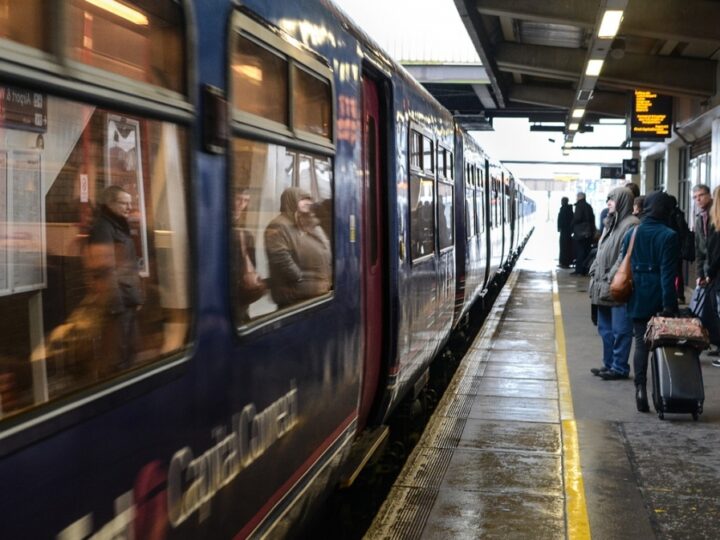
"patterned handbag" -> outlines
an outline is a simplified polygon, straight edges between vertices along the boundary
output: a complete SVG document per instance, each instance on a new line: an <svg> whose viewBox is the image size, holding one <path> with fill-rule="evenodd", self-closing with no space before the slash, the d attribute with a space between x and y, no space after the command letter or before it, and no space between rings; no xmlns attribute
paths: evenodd
<svg viewBox="0 0 720 540"><path fill-rule="evenodd" d="M651 349L667 345L681 346L685 345L693 347L699 350L705 350L710 346L708 332L703 326L699 318L693 317L683 317L679 318L656 316L651 318L648 324L645 336L645 341Z"/></svg>

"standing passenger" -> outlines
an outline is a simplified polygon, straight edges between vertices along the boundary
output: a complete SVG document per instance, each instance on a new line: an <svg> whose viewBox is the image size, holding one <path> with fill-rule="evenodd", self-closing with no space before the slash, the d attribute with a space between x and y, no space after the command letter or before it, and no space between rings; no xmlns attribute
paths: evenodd
<svg viewBox="0 0 720 540"><path fill-rule="evenodd" d="M633 363L636 391L636 405L639 412L649 412L646 387L647 369L649 351L644 339L648 320L659 312L669 316L678 312L678 306L674 283L679 255L678 235L667 224L672 207L670 198L666 193L655 191L648 195L645 199L641 224L638 226L631 258L633 277L633 290L627 306L628 314L632 319L635 348ZM628 231L623 241L622 256L627 252L632 232Z"/></svg>
<svg viewBox="0 0 720 540"><path fill-rule="evenodd" d="M569 268L572 263L573 259L572 230L573 210L567 197L562 197L561 202L561 207L558 214L557 223L557 229L560 235L559 242L559 266L562 268Z"/></svg>
<svg viewBox="0 0 720 540"><path fill-rule="evenodd" d="M596 257L590 270L591 278L589 292L592 303L598 305L598 331L603 343L603 367L591 369L592 373L601 377L605 380L627 379L630 371L629 358L632 341L632 322L627 314L627 309L625 305L614 301L610 295L611 270L618 259L623 239L628 230L639 223L638 218L632 215L633 195L629 189L621 187L611 191L608 198L608 217L605 229L599 243Z"/></svg>
<svg viewBox="0 0 720 540"><path fill-rule="evenodd" d="M281 194L280 214L269 223L265 232L265 246L267 254L270 274L270 285L272 300L281 308L292 305L303 300L318 296L328 292L332 285L331 273L332 269L331 253L329 242L312 211L313 201L309 193L298 187L289 187Z"/></svg>
<svg viewBox="0 0 720 540"><path fill-rule="evenodd" d="M94 275L102 281L102 285L97 286L104 291L106 318L102 332L103 349L108 360L100 370L101 376L111 372L129 368L135 354L138 336L136 313L144 303L144 294L139 271L139 261L128 221L132 206L132 195L118 185L111 185L105 189L102 195L102 203L88 238L88 259Z"/></svg>
<svg viewBox="0 0 720 540"><path fill-rule="evenodd" d="M720 345L718 328L720 324L717 308L718 302L718 291L720 291L720 204L712 204L709 213L710 215L706 246L707 277L705 303L707 308L704 312L703 323L709 330L711 342L715 345ZM713 199L717 201L720 196L720 186L713 191ZM720 358L714 358L711 363L715 367L720 367ZM712 356L718 356L718 348L708 354Z"/></svg>
<svg viewBox="0 0 720 540"><path fill-rule="evenodd" d="M587 275L588 270L585 266L585 262L590 252L590 249L595 232L595 217L592 208L585 200L585 193L578 191L573 220L573 238L575 250L575 271L571 274L580 275Z"/></svg>

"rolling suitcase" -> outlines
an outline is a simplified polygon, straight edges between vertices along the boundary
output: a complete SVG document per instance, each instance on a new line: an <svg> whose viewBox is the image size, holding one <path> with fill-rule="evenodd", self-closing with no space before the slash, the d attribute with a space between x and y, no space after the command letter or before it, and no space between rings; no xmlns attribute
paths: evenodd
<svg viewBox="0 0 720 540"><path fill-rule="evenodd" d="M690 413L695 421L702 412L704 400L704 388L698 350L689 346L665 345L657 347L653 350L651 360L652 382L653 391L652 395L654 407L660 420L664 419L665 413Z"/></svg>

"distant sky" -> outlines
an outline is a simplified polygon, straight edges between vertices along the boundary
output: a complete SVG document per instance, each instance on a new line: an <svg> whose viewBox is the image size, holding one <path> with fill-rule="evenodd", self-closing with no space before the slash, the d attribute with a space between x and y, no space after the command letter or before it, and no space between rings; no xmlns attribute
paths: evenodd
<svg viewBox="0 0 720 540"><path fill-rule="evenodd" d="M477 54L457 11L453 0L334 0L338 5L397 61L425 60L452 63L479 62ZM521 178L552 178L558 175L576 174L583 179L599 178L600 166L577 165L573 162L601 162L610 165L620 164L622 159L631 157L630 151L587 151L573 150L567 157L562 154L563 136L562 132L530 132L530 123L525 119L496 119L494 123L495 131L472 133L491 156L503 160L571 162L566 164L540 165L507 164L508 168ZM618 146L625 140L625 126L596 125L594 133L577 134L574 139L575 146Z"/></svg>

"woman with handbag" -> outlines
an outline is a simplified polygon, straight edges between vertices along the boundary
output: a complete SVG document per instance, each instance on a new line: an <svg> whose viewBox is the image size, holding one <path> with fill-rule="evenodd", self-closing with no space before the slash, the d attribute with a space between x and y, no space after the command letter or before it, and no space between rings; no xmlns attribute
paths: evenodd
<svg viewBox="0 0 720 540"><path fill-rule="evenodd" d="M620 187L611 191L608 197L608 213L602 235L599 242L596 256L589 273L591 277L589 292L591 303L598 305L597 328L603 344L603 366L599 368L592 368L591 372L605 380L628 379L630 370L629 359L632 342L632 320L628 317L625 303L614 300L610 294L610 286L614 265L618 258L625 234L640 221L632 213L634 196L628 188Z"/></svg>
<svg viewBox="0 0 720 540"><path fill-rule="evenodd" d="M632 320L635 349L633 360L633 368L635 375L635 392L637 409L641 412L649 412L646 387L649 350L644 338L649 320L660 311L666 315L676 315L678 308L675 281L680 250L678 235L667 225L672 207L670 196L663 192L657 191L646 196L640 225L625 235L621 252L621 258L627 252L633 236L630 260L632 271L633 289L627 305L628 315Z"/></svg>

